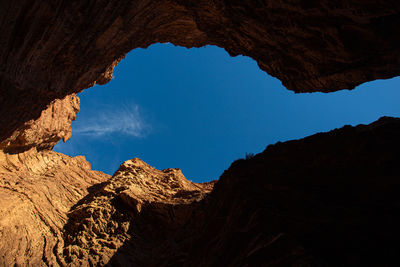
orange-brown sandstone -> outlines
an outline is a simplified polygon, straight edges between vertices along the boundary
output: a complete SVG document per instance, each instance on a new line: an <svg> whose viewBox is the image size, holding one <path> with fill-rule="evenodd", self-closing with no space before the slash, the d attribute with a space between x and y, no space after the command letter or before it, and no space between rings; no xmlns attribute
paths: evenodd
<svg viewBox="0 0 400 267"><path fill-rule="evenodd" d="M70 157L50 150L59 139L67 140L71 134L70 124L79 110L79 99L73 94L94 85L107 83L112 77L113 69L129 50L159 42L168 42L187 47L197 47L209 44L223 47L232 55L246 55L256 60L261 69L280 79L287 88L296 92L333 91L354 86L370 80L393 77L400 73L400 2L393 0L318 1L310 0L253 1L187 1L173 0L151 1L45 1L17 0L2 2L0 12L0 197L0 265L31 266L106 265L135 266L398 266L400 207L398 199L400 166L398 158L400 126L399 118L383 118L372 124L344 128L294 141L275 144L253 158L234 162L217 183L197 184L187 181L177 168L158 171L138 159L125 161L113 177L91 169L84 157Z"/></svg>

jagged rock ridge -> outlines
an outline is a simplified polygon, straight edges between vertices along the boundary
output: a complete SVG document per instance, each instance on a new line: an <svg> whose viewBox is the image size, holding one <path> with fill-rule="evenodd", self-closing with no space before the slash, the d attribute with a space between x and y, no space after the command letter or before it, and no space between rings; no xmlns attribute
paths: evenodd
<svg viewBox="0 0 400 267"><path fill-rule="evenodd" d="M349 127L299 140L275 145L251 160L235 162L224 174L210 195L211 184L196 189L181 179L179 173L172 171L178 186L187 188L180 193L165 183L139 183L129 168L108 181L109 176L91 170L84 158L74 158L48 151L60 138L67 139L70 134L69 124L77 112L77 102L70 95L97 84L104 84L111 79L113 69L129 50L159 42L169 42L187 47L195 47L211 44L225 48L232 56L240 54L254 58L262 69L281 80L286 87L297 92L330 91L352 87L366 81L398 75L400 68L400 27L400 2L392 0L318 1L309 0L279 1L130 1L37 1L18 0L3 3L0 15L2 37L0 41L0 145L3 151L0 155L1 184L0 231L1 238L0 259L2 265L28 265L37 266L100 263L147 266L225 266L261 265L276 266L300 265L313 266L398 266L399 262L397 257L399 233L398 173L399 129L398 119L385 118L369 126ZM139 168L133 163L132 172L147 168L143 163ZM63 115L62 119L52 115L58 109ZM49 124L49 117L56 120Z"/></svg>
<svg viewBox="0 0 400 267"><path fill-rule="evenodd" d="M171 232L184 225L195 211L196 204L212 191L214 182L199 184L187 181L179 169L156 170L139 159L127 160L112 177L99 171L93 171L83 156L71 157L51 151L38 151L34 148L24 152L15 154L0 153L0 197L2 201L0 207L0 265L9 266L75 266L104 265L113 257L118 249L130 240L134 240L135 248L140 247L141 232L132 230L131 224L141 224L147 227L154 228L153 233L160 231L166 235L168 229L160 228L160 222L169 223ZM129 265L129 260L136 262L148 254L139 255L135 253L124 265ZM147 214L148 209L151 213L150 220L137 219L141 213ZM156 243L157 237L149 240Z"/></svg>
<svg viewBox="0 0 400 267"><path fill-rule="evenodd" d="M238 160L222 175L211 194L196 205L196 211L184 226L165 232L161 230L152 235L158 224L169 230L167 223L157 220L144 229L139 226L154 222L153 216L156 207L147 211L134 229L138 229L142 238L126 242L117 252L110 262L117 265L131 261L139 266L395 266L400 263L398 256L400 231L398 227L400 220L400 203L398 193L400 189L398 152L400 148L400 118L383 118L369 125L348 126L326 133L321 133L299 140L269 145L265 151L248 160ZM152 246L135 246L135 242ZM141 256L141 261L136 260Z"/></svg>
<svg viewBox="0 0 400 267"><path fill-rule="evenodd" d="M187 47L197 47L209 44L225 48L232 55L246 55L256 60L261 69L280 79L286 87L297 92L330 91L353 87L361 83L380 78L389 78L400 74L400 30L398 26L400 19L400 2L396 0L368 0L316 1L312 0L276 1L187 1L176 0L148 1L84 1L74 2L64 0L50 1L15 0L4 3L0 15L2 37L0 45L0 142L7 138L27 121L37 119L42 111L53 101L97 84L103 84L111 80L113 67L132 49L147 46L159 42L168 42Z"/></svg>
<svg viewBox="0 0 400 267"><path fill-rule="evenodd" d="M3 177L2 196L6 201L1 210L0 233L16 247L29 248L25 254L2 243L0 263L13 264L14 256L19 264L81 266L103 265L136 266L398 266L400 207L398 195L400 189L398 152L400 148L400 119L384 117L369 125L349 126L297 140L271 145L263 152L247 160L242 159L235 161L216 183L197 184L187 181L178 169L157 170L138 159L125 161L111 179L98 172L93 172L81 158L71 158L58 153L29 151L18 155L3 155L1 172ZM26 235L12 227L13 223L27 229L33 242L25 242ZM38 210L46 216L47 223L42 222L44 216L34 216ZM17 201L21 194L23 200Z"/></svg>
<svg viewBox="0 0 400 267"><path fill-rule="evenodd" d="M113 264L146 266L151 263L147 259L154 256L155 249L163 242L170 242L165 238L170 233L185 226L196 212L197 203L212 191L214 182L198 184L188 181L179 169L168 169L160 171L153 168L139 159L135 158L124 162L110 180L104 183L97 189L74 206L69 214L69 221L65 226L65 244L64 255L68 264L75 266L88 265L105 265L114 257ZM126 254L120 258L115 258L115 253L123 246L130 244ZM164 257L169 258L180 252L172 249L162 253Z"/></svg>
<svg viewBox="0 0 400 267"><path fill-rule="evenodd" d="M400 220L400 202L398 196L400 189L400 160L398 153L400 146L400 118L384 117L369 125L348 126L326 133L322 133L301 139L268 146L266 150L249 160L238 160L221 176L212 193L207 199L207 221L189 251L185 266L396 266L400 264L398 256L400 231L398 227Z"/></svg>

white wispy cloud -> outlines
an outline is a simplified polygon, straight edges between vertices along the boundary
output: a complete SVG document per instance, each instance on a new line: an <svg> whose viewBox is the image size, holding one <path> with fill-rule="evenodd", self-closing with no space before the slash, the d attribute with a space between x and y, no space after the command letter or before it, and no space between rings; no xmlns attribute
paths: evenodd
<svg viewBox="0 0 400 267"><path fill-rule="evenodd" d="M139 111L139 106L132 104L130 105L123 105L116 108L106 107L102 107L96 112L93 115L80 119L78 113L78 120L73 130L73 135L85 135L95 137L100 137L113 134L121 134L134 137L144 137L150 129L149 125L145 123Z"/></svg>

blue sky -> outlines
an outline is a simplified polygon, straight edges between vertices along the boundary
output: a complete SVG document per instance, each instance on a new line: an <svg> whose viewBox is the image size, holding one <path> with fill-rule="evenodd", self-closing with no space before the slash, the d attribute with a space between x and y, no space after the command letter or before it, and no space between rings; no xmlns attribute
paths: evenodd
<svg viewBox="0 0 400 267"><path fill-rule="evenodd" d="M362 85L351 91L345 90L329 94L317 93L296 94L284 88L279 81L259 69L255 61L249 58L240 56L232 58L223 49L212 46L192 49L188 49L167 44L155 44L146 49L134 49L126 57L114 70L114 79L106 85L93 87L79 94L81 101L81 110L76 121L72 123L73 131L72 138L65 144L61 142L55 146L55 150L72 156L83 155L92 163L92 168L112 175L123 161L136 157L159 169L170 168L180 168L189 180L200 182L217 179L233 160L244 157L246 153L258 153L264 150L267 145L275 142L301 138L318 132L330 130L348 124L370 123L382 116L400 116L400 106L398 102L400 94L400 78L374 81Z"/></svg>

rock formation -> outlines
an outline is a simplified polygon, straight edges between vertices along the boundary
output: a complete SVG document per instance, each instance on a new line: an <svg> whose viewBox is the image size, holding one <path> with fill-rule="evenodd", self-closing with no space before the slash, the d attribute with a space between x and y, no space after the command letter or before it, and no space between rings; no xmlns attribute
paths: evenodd
<svg viewBox="0 0 400 267"><path fill-rule="evenodd" d="M90 165L83 156L71 157L51 151L38 151L34 148L22 153L12 155L0 152L0 197L1 201L0 210L0 266L58 266L57 255L62 253L63 243L63 227L68 219L67 214L71 207L86 195L94 185L107 180L110 176L100 172L91 170Z"/></svg>
<svg viewBox="0 0 400 267"><path fill-rule="evenodd" d="M132 1L84 1L73 2L64 0L46 1L15 0L3 3L0 12L0 29L2 36L0 43L0 140L6 139L26 122L39 117L41 111L53 101L92 86L96 83L103 84L111 80L113 67L132 49L147 46L159 42L167 42L186 47L197 47L209 44L225 48L232 55L246 55L256 60L261 69L280 79L287 88L299 92L321 91L326 92L349 88L370 80L392 77L400 73L400 30L398 26L400 19L400 2L396 0L347 0L335 1L323 0L237 1L173 0L151 1L146 0Z"/></svg>
<svg viewBox="0 0 400 267"><path fill-rule="evenodd" d="M400 264L398 253L400 246L397 241L400 236L400 202L398 196L400 189L400 159L398 155L400 147L400 119L384 117L370 125L348 126L326 133L321 133L299 140L286 142L268 146L265 151L248 160L238 160L221 176L208 200L206 222L196 241L189 251L185 266L395 266Z"/></svg>
<svg viewBox="0 0 400 267"><path fill-rule="evenodd" d="M247 160L239 159L223 174L213 190L214 182L201 184L189 182L178 169L157 170L138 159L127 160L112 177L90 169L90 164L82 157L69 157L56 152L31 150L17 154L0 154L0 195L2 202L0 209L0 233L3 240L0 244L0 265L58 266L87 266L111 264L117 266L374 266L397 266L400 262L396 254L400 248L397 241L400 236L400 205L398 194L400 189L398 152L400 148L400 119L385 117L370 125L348 126L302 139L268 146L265 151Z"/></svg>
<svg viewBox="0 0 400 267"><path fill-rule="evenodd" d="M193 220L198 211L198 202L211 192L214 182L200 184L187 181L179 169L168 169L160 171L151 167L139 159L135 158L124 162L110 180L104 183L73 207L69 215L69 221L65 228L65 244L64 255L67 263L75 266L88 265L106 265L113 257L113 263L119 265L150 266L152 257L163 257L167 259L179 255L181 251L174 251L173 241L166 238L172 233L182 228ZM114 255L123 245L125 253L120 257ZM156 249L169 246L173 247L165 251Z"/></svg>
<svg viewBox="0 0 400 267"><path fill-rule="evenodd" d="M83 156L71 157L51 151L38 151L33 149L17 154L0 153L0 196L2 200L0 207L0 231L1 235L0 250L0 265L9 266L15 265L20 266L71 266L105 265L115 254L120 247L130 242L132 251L120 259L120 263L127 265L133 262L145 264L142 260L152 256L146 249L160 241L165 241L163 237L185 225L197 211L198 202L211 192L214 182L199 184L188 182L179 169L156 170L139 159L127 160L112 177L101 172L91 170L90 165ZM136 230L141 226L145 231ZM147 235L149 229L153 236Z"/></svg>
<svg viewBox="0 0 400 267"><path fill-rule="evenodd" d="M43 111L38 119L29 121L25 123L19 128L7 139L0 143L0 149L7 153L19 153L34 148L38 150L48 150L53 148L62 138L65 143L71 136L72 132L71 122L76 119L76 115L80 108L80 99L74 94L66 96L64 99L54 101Z"/></svg>
<svg viewBox="0 0 400 267"><path fill-rule="evenodd" d="M73 207L69 216L70 222L65 226L66 242L64 253L68 263L81 265L109 263L116 266L347 266L395 266L400 264L397 254L400 247L397 241L400 236L400 203L398 199L400 162L397 156L400 146L400 119L382 118L375 123L353 127L348 126L326 133L321 133L299 140L271 145L263 152L248 160L238 160L223 174L210 195L212 184L198 185L186 181L178 170L173 169L156 171L138 159L125 162L112 178Z"/></svg>
<svg viewBox="0 0 400 267"><path fill-rule="evenodd" d="M170 266L398 266L400 207L398 196L400 185L399 177L400 119L384 118L370 125L350 126L298 140L272 145L253 158L234 162L217 183L196 184L186 180L178 169L156 170L138 159L126 161L112 177L90 169L90 164L82 157L70 157L50 150L57 141L71 136L70 124L79 110L79 99L73 94L94 85L107 83L112 77L113 69L129 50L159 42L168 42L187 47L197 47L209 44L223 47L233 56L241 54L255 59L261 69L280 79L287 88L296 92L328 92L353 87L366 81L392 77L400 73L400 2L396 0L348 0L212 1L148 0L130 1L43 1L16 0L3 3L0 12L0 151L0 265L33 266L105 265Z"/></svg>

